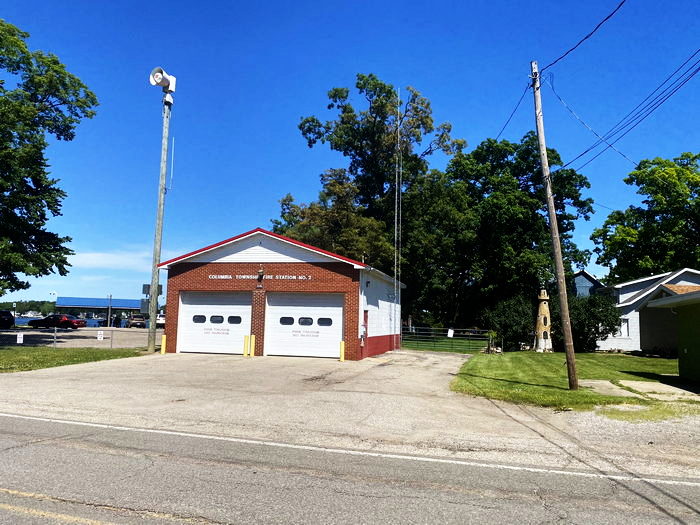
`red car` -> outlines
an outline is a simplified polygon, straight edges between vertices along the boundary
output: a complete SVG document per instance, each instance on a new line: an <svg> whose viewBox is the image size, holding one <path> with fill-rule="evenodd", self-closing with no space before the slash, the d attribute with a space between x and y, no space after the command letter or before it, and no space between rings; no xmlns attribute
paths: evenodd
<svg viewBox="0 0 700 525"><path fill-rule="evenodd" d="M70 328L75 329L86 326L86 321L82 319L79 319L71 315L61 314L53 314L41 319L29 320L28 325L35 328L45 327L48 328L56 327L61 328Z"/></svg>

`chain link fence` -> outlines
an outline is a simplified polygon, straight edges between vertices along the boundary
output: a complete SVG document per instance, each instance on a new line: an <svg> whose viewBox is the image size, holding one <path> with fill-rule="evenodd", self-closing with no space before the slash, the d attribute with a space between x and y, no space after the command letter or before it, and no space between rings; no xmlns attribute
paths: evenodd
<svg viewBox="0 0 700 525"><path fill-rule="evenodd" d="M148 330L143 328L115 328L111 327L97 328L86 328L75 329L49 328L44 329L24 328L19 328L0 330L0 349L8 347L43 347L66 348L98 348L102 349L125 348L146 348L148 343ZM156 345L160 346L163 329L157 330Z"/></svg>

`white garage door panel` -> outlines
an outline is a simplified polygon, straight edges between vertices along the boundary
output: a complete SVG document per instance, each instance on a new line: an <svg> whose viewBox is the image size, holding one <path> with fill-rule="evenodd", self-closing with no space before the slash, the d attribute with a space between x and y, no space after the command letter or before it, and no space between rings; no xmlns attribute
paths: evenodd
<svg viewBox="0 0 700 525"><path fill-rule="evenodd" d="M264 343L266 355L310 356L315 357L339 357L340 342L343 338L343 310L344 296L340 294L268 293L265 320L265 334ZM300 325L299 319L304 319ZM322 319L321 325L318 320Z"/></svg>
<svg viewBox="0 0 700 525"><path fill-rule="evenodd" d="M179 352L189 352L243 354L244 335L250 335L251 321L251 293L189 292L181 292L180 298L177 339L177 347ZM212 322L222 318L222 322Z"/></svg>

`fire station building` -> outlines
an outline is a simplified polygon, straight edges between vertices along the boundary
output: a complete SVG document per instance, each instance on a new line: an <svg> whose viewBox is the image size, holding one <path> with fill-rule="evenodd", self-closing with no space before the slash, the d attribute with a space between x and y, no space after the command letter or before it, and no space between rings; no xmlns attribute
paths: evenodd
<svg viewBox="0 0 700 525"><path fill-rule="evenodd" d="M401 324L399 283L389 276L365 264L259 228L161 263L158 267L168 269L166 335L168 352L243 354L245 336L255 335L254 354L338 358L343 341L346 359L357 360L399 347Z"/></svg>

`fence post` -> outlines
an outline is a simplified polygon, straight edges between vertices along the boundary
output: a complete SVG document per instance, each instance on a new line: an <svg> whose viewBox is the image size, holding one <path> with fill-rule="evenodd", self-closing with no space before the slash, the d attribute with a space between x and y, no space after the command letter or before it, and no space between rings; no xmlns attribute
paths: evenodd
<svg viewBox="0 0 700 525"><path fill-rule="evenodd" d="M110 338L110 350L114 349L113 348L113 344L114 336L115 332L113 327L113 329Z"/></svg>
<svg viewBox="0 0 700 525"><path fill-rule="evenodd" d="M55 327L54 325L53 343L54 351L56 348L57 330L57 329L56 325Z"/></svg>

